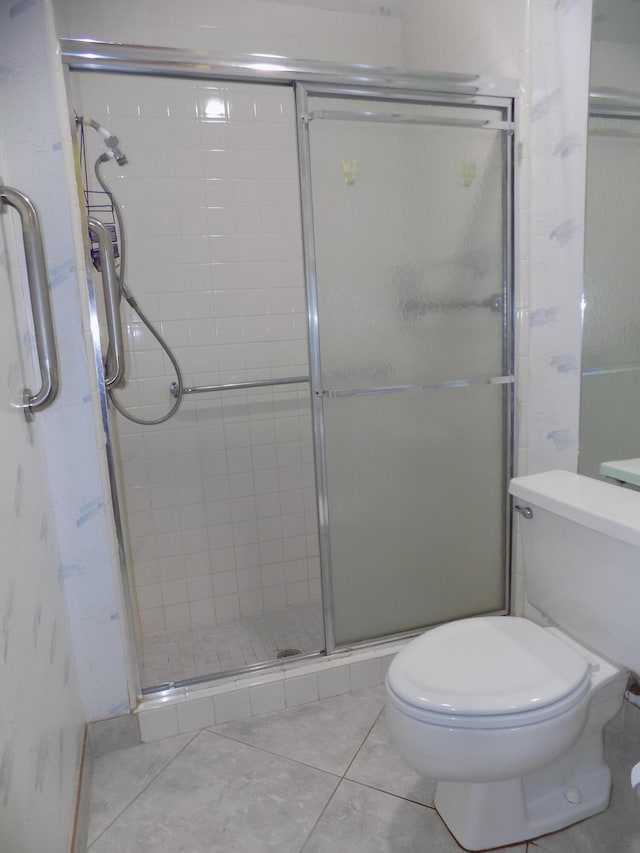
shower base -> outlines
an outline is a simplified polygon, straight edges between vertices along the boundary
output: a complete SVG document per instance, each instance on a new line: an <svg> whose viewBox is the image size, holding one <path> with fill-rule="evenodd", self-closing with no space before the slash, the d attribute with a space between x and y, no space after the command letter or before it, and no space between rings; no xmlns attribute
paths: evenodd
<svg viewBox="0 0 640 853"><path fill-rule="evenodd" d="M240 617L216 624L153 634L144 638L141 671L143 687L147 687L214 674L276 659L282 650L293 649L306 653L324 649L324 635L322 609L320 602L293 606L280 610Z"/></svg>

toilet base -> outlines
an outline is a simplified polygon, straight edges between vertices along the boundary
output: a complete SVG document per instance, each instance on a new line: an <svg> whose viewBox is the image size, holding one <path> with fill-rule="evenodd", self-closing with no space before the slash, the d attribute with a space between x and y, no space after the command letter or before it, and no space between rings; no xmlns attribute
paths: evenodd
<svg viewBox="0 0 640 853"><path fill-rule="evenodd" d="M436 788L435 805L436 809L458 843L467 850L478 851L519 843L561 829L606 809L610 793L610 770L603 764L587 777L583 776L571 781L579 783L552 788L527 777L490 783L455 783L439 782ZM567 796L575 800L576 794L581 798L579 803L570 802Z"/></svg>
<svg viewBox="0 0 640 853"><path fill-rule="evenodd" d="M518 778L493 782L468 783L437 782L434 806L460 845L470 851L478 851L518 843L561 829L606 809L610 800L611 774L604 760L603 728L620 707L626 674L621 672L594 696L586 726L574 746L555 761L543 768Z"/></svg>

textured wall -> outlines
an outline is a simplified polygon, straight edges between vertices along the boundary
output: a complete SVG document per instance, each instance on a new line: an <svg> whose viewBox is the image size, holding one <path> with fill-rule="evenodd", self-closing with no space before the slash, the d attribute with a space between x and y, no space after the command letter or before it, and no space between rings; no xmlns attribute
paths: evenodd
<svg viewBox="0 0 640 853"><path fill-rule="evenodd" d="M55 53L57 48L48 0L30 3L2 3L0 35L4 67L10 70L2 77L4 143L11 179L37 200L47 243L47 260L52 292L55 330L60 347L61 394L55 407L42 415L42 435L51 487L52 515L59 546L60 569L69 611L77 667L87 718L96 719L117 713L129 707L120 605L116 585L117 571L112 549L110 511L101 475L99 411L95 391L95 370L88 361L81 310L86 302L86 285L77 273L83 269L82 247L76 241L80 233L76 193L72 180L72 163L61 67Z"/></svg>
<svg viewBox="0 0 640 853"><path fill-rule="evenodd" d="M4 851L45 851L67 853L70 844L84 722L58 555L57 538L48 486L43 437L52 416L43 412L28 426L19 408L23 387L39 388L39 378L33 369L33 339L25 303L26 285L22 262L22 241L18 215L12 211L0 216L0 443L2 447L0 486L0 539L3 551L0 572L0 676L3 694L0 703L0 849ZM7 50L6 37L13 38L32 22L29 11L9 16L8 3L0 7L0 48L3 52L5 68L10 68L13 81L25 70ZM43 193L37 185L26 187L17 175L12 154L0 149L0 173L4 182L30 194L38 206ZM12 122L15 104L10 78L0 83L0 100L5 140L16 130Z"/></svg>
<svg viewBox="0 0 640 853"><path fill-rule="evenodd" d="M553 4L532 4L530 140L527 144L531 173L530 226L530 296L528 310L530 383L527 403L529 415L528 472L557 468L577 470L579 383L581 351L581 304L583 277L585 187L591 4L566 1Z"/></svg>

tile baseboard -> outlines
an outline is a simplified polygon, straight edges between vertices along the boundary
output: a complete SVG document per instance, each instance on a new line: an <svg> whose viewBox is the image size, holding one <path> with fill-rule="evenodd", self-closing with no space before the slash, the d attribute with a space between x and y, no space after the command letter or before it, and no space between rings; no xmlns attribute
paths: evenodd
<svg viewBox="0 0 640 853"><path fill-rule="evenodd" d="M309 662L290 663L274 671L246 674L212 684L182 688L166 696L144 698L133 712L139 723L141 742L148 742L228 722L247 718L382 684L392 658L409 641L403 640Z"/></svg>

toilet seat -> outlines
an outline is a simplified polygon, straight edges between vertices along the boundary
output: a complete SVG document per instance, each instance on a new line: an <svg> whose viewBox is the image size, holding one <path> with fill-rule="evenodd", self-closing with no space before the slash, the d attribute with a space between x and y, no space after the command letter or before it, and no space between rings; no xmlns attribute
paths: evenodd
<svg viewBox="0 0 640 853"><path fill-rule="evenodd" d="M386 677L391 701L406 715L426 723L463 728L502 728L526 725L547 720L564 713L583 699L590 687L589 664L585 657L555 634L527 620L516 617L479 617L450 623L431 630L412 642L396 656Z"/></svg>

